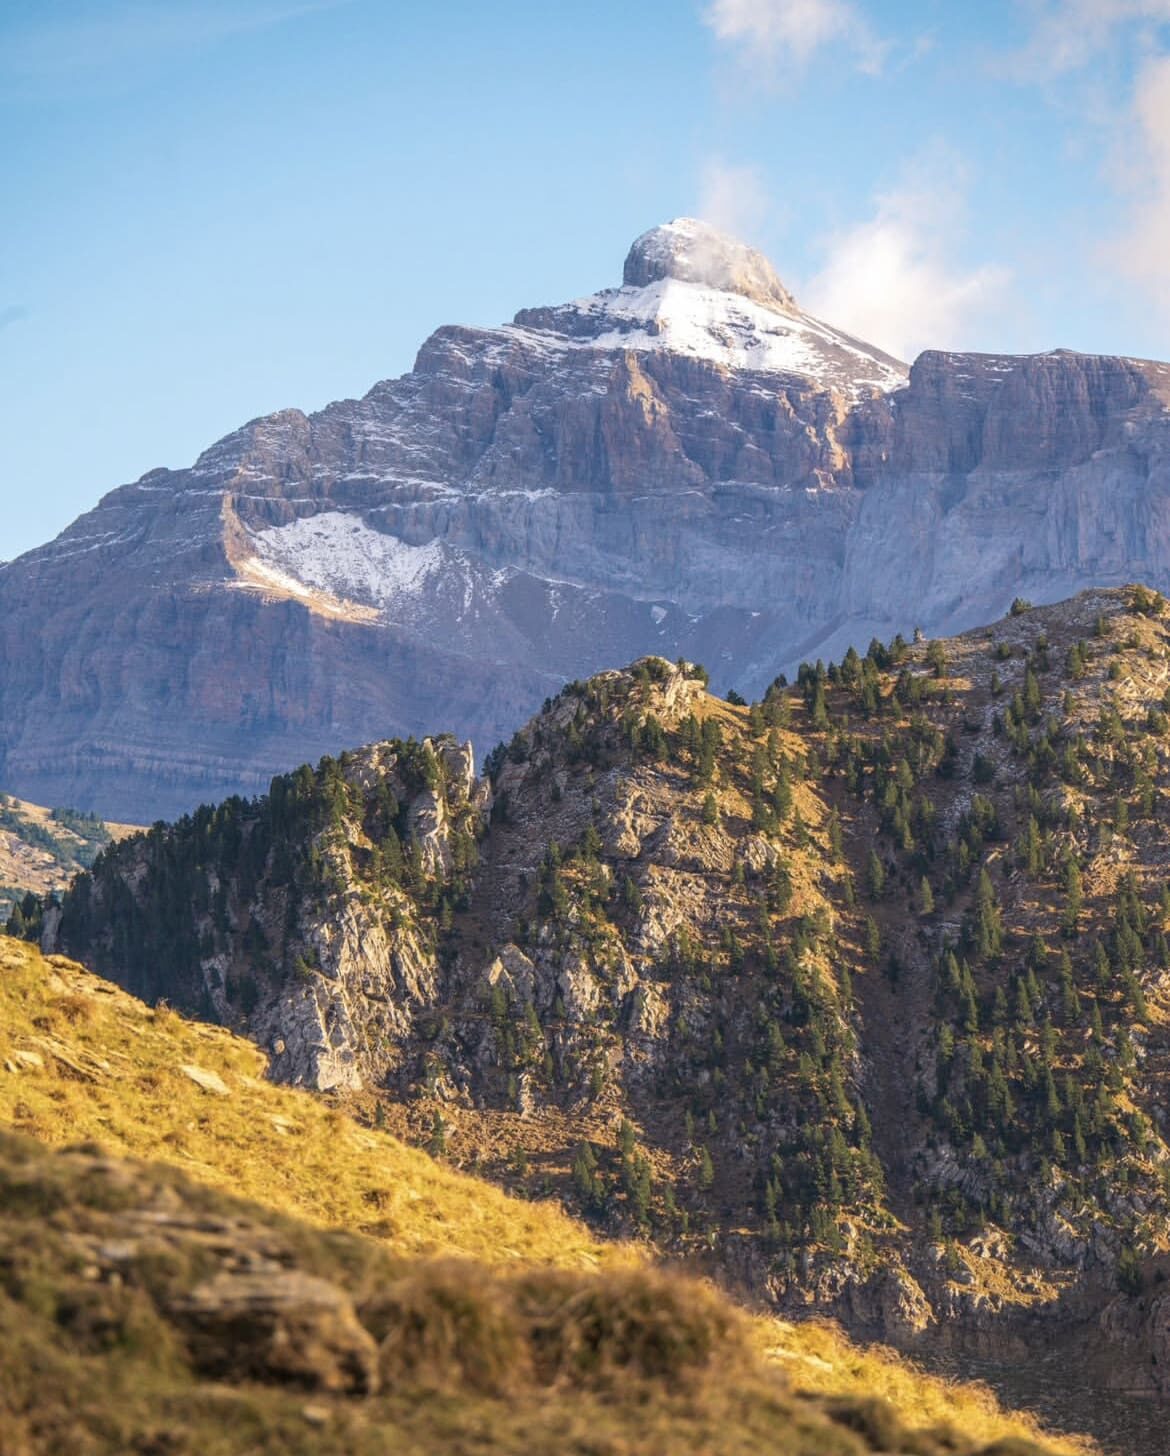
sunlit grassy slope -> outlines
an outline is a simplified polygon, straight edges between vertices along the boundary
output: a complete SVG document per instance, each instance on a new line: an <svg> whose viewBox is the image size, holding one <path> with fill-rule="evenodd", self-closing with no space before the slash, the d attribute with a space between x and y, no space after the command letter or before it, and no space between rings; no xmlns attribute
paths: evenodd
<svg viewBox="0 0 1170 1456"><path fill-rule="evenodd" d="M209 1184L322 1225L345 1227L387 1239L402 1253L462 1253L498 1263L522 1258L567 1266L627 1262L635 1256L619 1245L602 1243L552 1203L525 1203L446 1167L388 1135L363 1128L314 1097L262 1081L265 1057L254 1045L220 1029L185 1020L167 1009L152 1009L62 958L43 959L32 947L0 936L0 1119L52 1146L94 1139L118 1154L170 1162Z"/></svg>
<svg viewBox="0 0 1170 1456"><path fill-rule="evenodd" d="M860 1351L829 1327L743 1318L719 1295L653 1272L642 1249L601 1243L551 1203L524 1203L345 1118L310 1095L265 1083L260 1052L231 1034L149 1008L71 963L0 937L0 1121L37 1141L0 1145L0 1454L14 1456L60 1450L224 1453L244 1449L304 1453L397 1451L736 1452L768 1448L798 1453L1026 1451L1071 1452L1075 1445L1041 1437L1027 1419L1002 1411L986 1392L929 1378L891 1355ZM203 1245L193 1254L185 1241L211 1218L232 1222L234 1245L257 1241L266 1258L336 1283L380 1341L384 1386L361 1397L327 1392L309 1407L297 1381L207 1379L175 1330L189 1282L216 1274ZM125 1249L162 1208L171 1244L125 1255L116 1280L106 1278L101 1251ZM497 1346L513 1352L492 1378L476 1381L464 1364L467 1340L482 1340L483 1367ZM154 1161L156 1168L102 1164L92 1143L119 1157ZM420 1256L474 1257L465 1275ZM87 1148L52 1159L35 1146Z"/></svg>

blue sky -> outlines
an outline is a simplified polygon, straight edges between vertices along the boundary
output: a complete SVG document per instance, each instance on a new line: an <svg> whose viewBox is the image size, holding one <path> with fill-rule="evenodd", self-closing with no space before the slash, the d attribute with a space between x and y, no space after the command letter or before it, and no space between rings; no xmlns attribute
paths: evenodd
<svg viewBox="0 0 1170 1456"><path fill-rule="evenodd" d="M441 322L497 323L522 306L563 300L619 280L623 253L637 232L674 215L698 212L763 246L801 302L907 357L926 345L1024 351L1060 347L1170 358L1170 0L613 0L580 4L418 0L6 0L0 11L0 146L5 214L0 253L0 560L48 539L107 490L159 464L180 466L242 420L288 404L311 409L408 369L423 338Z"/></svg>

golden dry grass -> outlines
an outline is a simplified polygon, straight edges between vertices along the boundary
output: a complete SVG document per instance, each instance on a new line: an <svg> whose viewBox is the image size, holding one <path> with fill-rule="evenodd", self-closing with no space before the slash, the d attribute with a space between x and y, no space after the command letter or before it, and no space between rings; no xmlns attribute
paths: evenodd
<svg viewBox="0 0 1170 1456"><path fill-rule="evenodd" d="M222 1029L186 1021L169 1009L154 1010L60 957L47 961L29 945L0 936L0 1120L54 1147L92 1140L121 1155L170 1163L209 1184L317 1224L372 1233L405 1254L467 1254L496 1264L524 1260L579 1268L629 1263L638 1255L621 1245L601 1242L554 1204L515 1200L486 1183L457 1173L387 1134L362 1127L310 1094L263 1082L264 1058L258 1048ZM181 1069L186 1066L212 1073L227 1087L226 1095L204 1089Z"/></svg>
<svg viewBox="0 0 1170 1456"><path fill-rule="evenodd" d="M648 1268L590 1271L527 1267L491 1270L468 1261L397 1258L373 1240L310 1227L202 1185L167 1166L120 1160L87 1148L60 1153L0 1131L0 1451L6 1456L123 1456L127 1452L203 1456L244 1450L308 1456L375 1456L388 1450L506 1455L557 1450L569 1456L629 1456L644 1452L853 1456L896 1451L908 1456L1056 1456L1052 1446L1017 1441L1006 1446L949 1422L920 1424L861 1385L856 1393L811 1392L753 1346L753 1322L711 1287Z"/></svg>
<svg viewBox="0 0 1170 1456"><path fill-rule="evenodd" d="M253 1045L222 1029L187 1021L167 1009L154 1010L59 956L46 959L32 946L0 936L0 1121L54 1148L95 1141L114 1154L169 1164L204 1184L315 1225L369 1234L403 1256L463 1255L493 1266L541 1265L568 1270L637 1268L650 1257L643 1248L603 1243L553 1203L523 1203L476 1179L459 1174L384 1133L363 1128L310 1094L263 1082L264 1057ZM742 1373L737 1400L751 1394L751 1417L721 1446L719 1434L732 1408L713 1391L697 1403L685 1394L671 1394L643 1416L669 1448L688 1431L682 1450L754 1450L780 1410L766 1372L782 1366L794 1386L827 1400L883 1396L908 1428L953 1427L975 1446L1013 1438L1042 1439L1031 1418L1002 1410L988 1392L927 1376L887 1351L862 1351L829 1325L784 1323L761 1317L750 1321L750 1344L763 1359ZM426 1424L431 1439L447 1428L451 1446L411 1446L412 1416L400 1411L402 1449L525 1450L523 1430L465 1393ZM569 1412L544 1395L533 1399L545 1434L572 1450L622 1453L649 1449L614 1426L614 1409L588 1395ZM259 1392L237 1398L258 1423L274 1397ZM852 1443L817 1447L826 1426L790 1449L856 1451ZM1073 1453L1077 1443L1043 1437L1046 1452ZM207 1090L184 1067L221 1082L226 1091ZM490 1425L497 1444L464 1446ZM784 1400L784 1421L805 1418ZM308 1449L301 1429L286 1449ZM604 1423L606 1436L589 1445Z"/></svg>

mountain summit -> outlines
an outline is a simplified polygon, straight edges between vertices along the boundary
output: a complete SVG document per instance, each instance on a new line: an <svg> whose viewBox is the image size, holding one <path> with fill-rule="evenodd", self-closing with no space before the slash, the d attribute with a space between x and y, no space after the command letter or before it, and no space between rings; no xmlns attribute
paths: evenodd
<svg viewBox="0 0 1170 1456"><path fill-rule="evenodd" d="M663 351L706 361L722 368L802 377L853 398L904 385L908 371L905 365L802 312L764 254L696 219L680 218L645 232L633 244L624 263L623 284L558 308L524 309L515 317L514 326L556 339L554 346Z"/></svg>
<svg viewBox="0 0 1170 1456"><path fill-rule="evenodd" d="M566 681L650 653L708 663L715 689L757 693L797 663L916 627L947 634L998 614L1018 595L1049 602L1086 586L1139 580L1170 587L1170 365L1061 353L1024 357L924 353L911 369L801 311L761 254L690 219L648 231L631 248L620 285L563 305L525 309L500 328L442 327L423 343L411 372L309 415L291 408L250 422L213 445L188 469L157 470L110 493L52 542L0 568L0 785L34 802L70 804L125 822L147 822L233 791L260 792L289 764L443 722L484 749L507 735Z"/></svg>
<svg viewBox="0 0 1170 1456"><path fill-rule="evenodd" d="M701 221L683 217L653 228L640 236L632 245L623 269L623 284L638 288L669 278L743 295L753 301L787 311L795 311L795 300L782 284L768 259L762 253Z"/></svg>

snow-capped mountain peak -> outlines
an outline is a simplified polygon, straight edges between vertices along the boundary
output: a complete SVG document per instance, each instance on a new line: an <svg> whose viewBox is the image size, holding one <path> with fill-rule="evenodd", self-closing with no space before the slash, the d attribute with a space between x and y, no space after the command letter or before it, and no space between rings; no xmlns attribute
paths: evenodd
<svg viewBox="0 0 1170 1456"><path fill-rule="evenodd" d="M651 229L635 240L626 258L622 283L635 289L668 278L701 285L720 292L738 294L762 305L795 312L796 301L782 283L769 260L761 252L699 220L683 217Z"/></svg>
<svg viewBox="0 0 1170 1456"><path fill-rule="evenodd" d="M850 399L902 387L909 372L903 363L801 311L764 254L698 220L682 217L643 233L632 245L624 265L623 284L558 307L526 309L517 313L510 332L521 330L530 342L537 335L547 348L668 352L713 364L722 369L797 378Z"/></svg>

